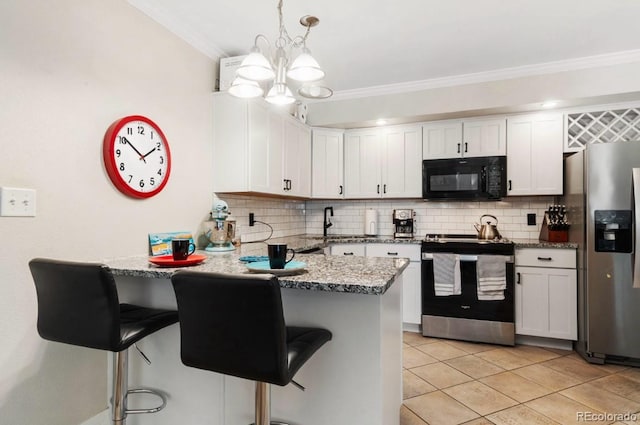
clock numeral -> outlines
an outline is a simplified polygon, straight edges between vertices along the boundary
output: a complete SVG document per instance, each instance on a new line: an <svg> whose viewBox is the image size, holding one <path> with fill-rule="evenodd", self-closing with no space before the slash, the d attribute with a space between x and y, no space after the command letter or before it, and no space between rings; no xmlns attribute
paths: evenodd
<svg viewBox="0 0 640 425"><path fill-rule="evenodd" d="M127 135L132 135L133 133L133 129L131 127L127 127Z"/></svg>
<svg viewBox="0 0 640 425"><path fill-rule="evenodd" d="M131 175L129 175L128 183L131 183L132 179L133 176Z"/></svg>
<svg viewBox="0 0 640 425"><path fill-rule="evenodd" d="M121 152L120 149L117 149L115 152L118 158L121 156Z"/></svg>
<svg viewBox="0 0 640 425"><path fill-rule="evenodd" d="M154 137L154 133L152 130L150 133L150 138L152 141Z"/></svg>
<svg viewBox="0 0 640 425"><path fill-rule="evenodd" d="M137 127L138 133L139 134L144 135L144 128L143 126L139 126Z"/></svg>
<svg viewBox="0 0 640 425"><path fill-rule="evenodd" d="M142 178L139 183L139 187L142 188L145 186L144 180Z"/></svg>
<svg viewBox="0 0 640 425"><path fill-rule="evenodd" d="M160 164L164 164L164 157L162 156L160 156Z"/></svg>
<svg viewBox="0 0 640 425"><path fill-rule="evenodd" d="M127 144L127 140L126 138L122 136L118 136L119 143L122 144Z"/></svg>
<svg viewBox="0 0 640 425"><path fill-rule="evenodd" d="M156 145L157 150L161 150L161 143L159 142L157 142Z"/></svg>
<svg viewBox="0 0 640 425"><path fill-rule="evenodd" d="M162 169L159 169L157 173L159 176L162 176Z"/></svg>
<svg viewBox="0 0 640 425"><path fill-rule="evenodd" d="M124 163L120 163L119 167L120 171L124 171L125 170L125 166Z"/></svg>
<svg viewBox="0 0 640 425"><path fill-rule="evenodd" d="M154 177L150 177L150 185L153 186L155 185L155 181Z"/></svg>

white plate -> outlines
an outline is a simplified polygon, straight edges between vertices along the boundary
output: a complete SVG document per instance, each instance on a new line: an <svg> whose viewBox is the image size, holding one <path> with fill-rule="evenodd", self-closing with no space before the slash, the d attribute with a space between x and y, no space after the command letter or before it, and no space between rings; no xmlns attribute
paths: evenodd
<svg viewBox="0 0 640 425"><path fill-rule="evenodd" d="M269 261L261 261L245 264L248 270L253 273L266 273L281 276L295 274L305 269L307 263L296 261L291 261L285 265L285 269L271 269Z"/></svg>

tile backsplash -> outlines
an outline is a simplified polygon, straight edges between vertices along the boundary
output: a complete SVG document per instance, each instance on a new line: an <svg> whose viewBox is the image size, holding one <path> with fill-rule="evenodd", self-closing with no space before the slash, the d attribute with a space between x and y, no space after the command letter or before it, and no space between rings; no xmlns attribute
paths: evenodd
<svg viewBox="0 0 640 425"><path fill-rule="evenodd" d="M333 225L328 230L328 234L341 235L360 235L364 233L365 210L371 208L378 212L378 235L393 235L392 213L394 209L409 208L415 210L415 235L421 237L428 233L446 233L475 234L473 224L478 223L482 214L490 214L498 218L498 229L503 237L514 239L527 238L538 239L544 213L549 205L556 203L556 198L552 196L518 197L500 201L480 202L456 202L409 200L313 200L309 201L278 199L252 196L219 194L219 197L227 202L231 211L237 222L237 232L243 243L268 238L270 231L268 226L257 222L252 228L248 224L248 214L253 211L256 220L268 223L273 227L273 237L282 237L307 233L312 234L323 234L323 213L326 206L333 206L334 216L330 218ZM536 213L536 225L527 225L527 217L529 213Z"/></svg>

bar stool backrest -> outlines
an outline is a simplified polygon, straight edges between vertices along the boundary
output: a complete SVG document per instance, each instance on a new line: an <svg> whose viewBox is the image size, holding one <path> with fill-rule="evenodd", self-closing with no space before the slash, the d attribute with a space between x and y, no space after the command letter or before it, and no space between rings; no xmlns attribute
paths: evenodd
<svg viewBox="0 0 640 425"><path fill-rule="evenodd" d="M181 357L185 365L261 382L285 385L289 382L285 324L279 283L276 276L209 273L186 271L178 271L172 277L178 307L181 336Z"/></svg>
<svg viewBox="0 0 640 425"><path fill-rule="evenodd" d="M29 265L36 289L38 305L37 329L41 337L48 340L103 350L116 351L120 340L120 314L118 297L114 279L108 267L100 264L83 263L37 258L30 261Z"/></svg>

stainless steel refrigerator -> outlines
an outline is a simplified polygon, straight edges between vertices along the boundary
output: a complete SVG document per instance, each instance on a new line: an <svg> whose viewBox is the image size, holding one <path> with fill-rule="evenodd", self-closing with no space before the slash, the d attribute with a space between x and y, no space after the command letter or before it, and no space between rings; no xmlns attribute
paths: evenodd
<svg viewBox="0 0 640 425"><path fill-rule="evenodd" d="M570 241L578 242L578 319L579 329L576 350L589 361L595 363L607 362L640 365L640 258L638 254L640 233L636 227L640 221L640 141L588 145L586 150L567 157L565 161L565 201L572 224L570 230Z"/></svg>

